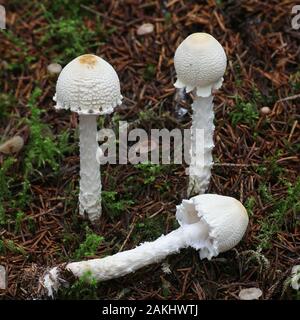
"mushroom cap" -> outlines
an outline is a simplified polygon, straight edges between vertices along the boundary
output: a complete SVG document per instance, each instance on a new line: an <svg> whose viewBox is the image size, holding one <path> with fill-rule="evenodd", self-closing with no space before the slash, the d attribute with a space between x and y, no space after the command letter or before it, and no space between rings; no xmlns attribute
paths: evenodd
<svg viewBox="0 0 300 320"><path fill-rule="evenodd" d="M221 87L223 80L223 76L226 70L227 60L225 52L220 43L212 36L206 33L195 33L188 36L178 47L175 53L174 60L175 68L177 75L177 82L173 85L177 88L185 88L188 93L196 88L196 95L203 97L207 97L211 95L213 89L218 89Z"/></svg>
<svg viewBox="0 0 300 320"><path fill-rule="evenodd" d="M200 249L200 258L202 259L206 258L210 260L212 257L216 256L220 253L231 249L239 243L246 231L249 220L247 212L243 205L237 200L231 197L212 194L203 194L193 197L188 200L183 200L181 205L177 206L176 218L181 226L195 223L202 221L208 226L208 237L203 245L203 239L201 244L194 244L195 249Z"/></svg>
<svg viewBox="0 0 300 320"><path fill-rule="evenodd" d="M58 78L56 86L56 93L53 99L56 101L55 109L69 109L80 114L95 114L99 115L112 113L115 107L121 103L122 96L120 92L120 84L118 76L113 67L103 59L95 55L90 54L86 54L76 58L66 65L61 72Z"/></svg>

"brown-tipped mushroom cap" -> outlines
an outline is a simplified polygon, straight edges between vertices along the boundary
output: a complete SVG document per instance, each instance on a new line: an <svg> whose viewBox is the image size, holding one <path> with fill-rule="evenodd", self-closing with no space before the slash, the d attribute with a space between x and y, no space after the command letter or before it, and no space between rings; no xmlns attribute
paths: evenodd
<svg viewBox="0 0 300 320"><path fill-rule="evenodd" d="M56 101L56 109L69 109L80 114L110 114L118 104L121 104L122 97L120 91L120 85L118 76L113 67L103 59L95 55L90 54L86 54L76 58L66 65L61 72L58 78L54 100Z"/></svg>

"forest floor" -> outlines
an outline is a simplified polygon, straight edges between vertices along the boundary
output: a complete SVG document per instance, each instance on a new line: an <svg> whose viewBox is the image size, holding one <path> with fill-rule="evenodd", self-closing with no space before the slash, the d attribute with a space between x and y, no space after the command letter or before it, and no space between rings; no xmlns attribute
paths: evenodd
<svg viewBox="0 0 300 320"><path fill-rule="evenodd" d="M133 248L141 242L150 241L176 228L175 208L186 197L187 179L184 165L106 165L102 167L103 195L103 213L97 228L78 216L79 155L77 115L67 111L57 112L54 108L53 98L57 76L50 75L46 68L50 63L57 62L64 66L72 59L84 53L93 53L103 57L115 68L120 78L123 103L111 116L99 119L99 125L117 130L119 121L128 121L149 132L151 128L189 128L191 123L190 96L181 101L175 101L175 74L173 58L177 46L188 34L201 31L210 33L223 45L229 59L224 84L215 96L215 146L213 153L215 163L208 192L231 196L240 200L248 210L250 221L246 236L236 248L209 261L200 260L196 250L188 249L167 258L164 262L152 265L127 276L97 284L87 284L80 280L58 293L59 298L92 299L237 299L241 288L260 287L264 299L300 299L299 293L291 288L289 281L292 267L300 263L300 181L299 177L300 121L300 32L291 28L293 1L185 1L181 0L163 1L125 1L105 0L95 6L94 1L63 0L26 1L26 4L12 0L0 2L5 6L7 14L7 29L0 32L0 129L1 143L18 134L24 138L25 146L15 155L0 154L0 264L5 266L8 274L8 289L0 291L1 299L29 299L34 295L35 285L26 281L26 275L40 267L49 267L62 262L107 256L119 251ZM144 23L152 23L155 30L150 34L138 37L136 29ZM262 114L261 107L270 107L270 113Z"/></svg>

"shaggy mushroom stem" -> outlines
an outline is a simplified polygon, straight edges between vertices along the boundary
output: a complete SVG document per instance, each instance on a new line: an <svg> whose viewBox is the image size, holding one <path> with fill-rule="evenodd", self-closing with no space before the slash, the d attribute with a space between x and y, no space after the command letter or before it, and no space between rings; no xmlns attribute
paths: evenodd
<svg viewBox="0 0 300 320"><path fill-rule="evenodd" d="M90 271L93 278L99 281L102 281L120 277L133 272L141 268L161 261L169 255L172 254L177 253L182 249L190 246L199 241L203 243L208 236L208 229L206 224L200 221L196 223L180 227L168 234L160 236L159 238L152 242L146 242L133 249L100 259L96 259L83 262L74 262L67 265L67 267L75 276L80 277L86 272Z"/></svg>
<svg viewBox="0 0 300 320"><path fill-rule="evenodd" d="M193 112L191 132L191 163L189 169L189 179L188 194L203 194L208 187L210 180L211 172L211 168L213 164L212 151L214 144L213 140L214 128L213 95L206 98L196 96L192 106ZM196 139L196 130L203 130L204 135L203 146L199 146L204 152L203 157L201 160L197 153L197 143L201 143Z"/></svg>
<svg viewBox="0 0 300 320"><path fill-rule="evenodd" d="M79 206L80 215L84 215L86 213L92 222L98 219L101 214L101 183L100 166L96 158L96 153L98 148L97 137L97 115L87 115L81 114L79 117L80 145L80 183Z"/></svg>
<svg viewBox="0 0 300 320"><path fill-rule="evenodd" d="M191 246L197 249L204 247L209 234L209 230L207 225L203 220L195 223L182 226L166 235L162 235L153 242L145 242L133 249L117 253L114 255L99 259L95 259L84 261L68 263L65 268L69 271L78 279L88 273L90 278L97 281L103 281L121 277L136 271L141 268L154 263L158 263L171 254L177 253L182 249ZM43 286L45 287L48 296L52 296L65 281L62 277L60 267L54 267L46 274L43 280Z"/></svg>

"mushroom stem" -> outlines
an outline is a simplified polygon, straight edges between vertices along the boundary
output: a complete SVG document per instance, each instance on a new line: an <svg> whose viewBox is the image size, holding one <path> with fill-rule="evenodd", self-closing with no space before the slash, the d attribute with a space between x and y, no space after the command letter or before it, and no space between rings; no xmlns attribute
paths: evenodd
<svg viewBox="0 0 300 320"><path fill-rule="evenodd" d="M96 159L96 153L98 148L97 137L97 115L85 115L81 114L79 117L80 143L80 183L79 206L79 211L80 215L84 215L86 213L92 222L98 219L101 215L101 185L100 166Z"/></svg>
<svg viewBox="0 0 300 320"><path fill-rule="evenodd" d="M133 249L117 253L117 254L100 259L96 259L80 262L69 263L66 268L72 272L77 277L82 276L85 272L90 271L93 278L99 281L107 280L120 277L135 271L150 264L159 262L169 255L172 254L177 253L182 249L190 246L201 238L204 242L208 235L208 229L204 222L201 221L196 223L180 227L166 235L161 236L153 242L146 242Z"/></svg>
<svg viewBox="0 0 300 320"><path fill-rule="evenodd" d="M192 105L193 111L191 133L191 148L190 152L191 158L191 162L189 170L189 177L188 196L199 194L203 194L207 189L210 181L211 173L211 168L213 163L212 152L214 145L213 138L214 128L213 96L211 95L205 98L196 96ZM201 142L197 139L196 130L203 130L204 135L203 146L195 147ZM203 154L198 154L203 152Z"/></svg>
<svg viewBox="0 0 300 320"><path fill-rule="evenodd" d="M150 264L159 262L169 255L177 253L182 249L191 246L198 249L205 247L207 238L209 237L209 229L206 223L202 220L195 223L182 226L166 235L162 235L156 240L152 242L146 242L133 249L121 252L114 255L99 259L95 259L78 262L73 262L66 265L66 270L71 271L74 276L78 278L89 272L90 277L98 281L103 281L124 276ZM59 271L59 267L55 267L49 271L43 280L44 287L46 288L48 295L53 296L54 291L57 291L61 284L65 282L61 277L62 275Z"/></svg>

